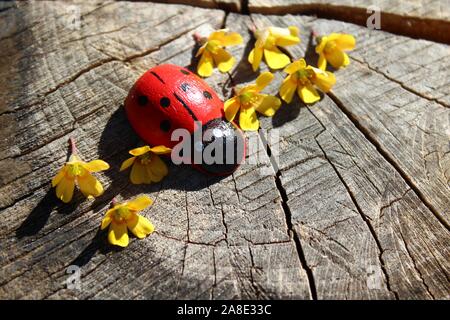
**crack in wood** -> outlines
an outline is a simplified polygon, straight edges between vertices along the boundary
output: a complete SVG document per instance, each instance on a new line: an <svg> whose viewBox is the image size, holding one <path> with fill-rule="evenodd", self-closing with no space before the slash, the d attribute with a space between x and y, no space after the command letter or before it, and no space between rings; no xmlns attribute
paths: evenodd
<svg viewBox="0 0 450 320"><path fill-rule="evenodd" d="M414 258L410 251L409 247L405 239L401 230L399 230L399 234L405 247L407 253L410 258L417 273L427 292L432 298L433 299L435 299L434 295L433 295L424 279L421 271L420 271Z"/></svg>
<svg viewBox="0 0 450 320"><path fill-rule="evenodd" d="M266 148L265 150L267 155L271 160L270 162L275 172L275 176L274 177L276 186L280 195L282 208L286 218L286 224L288 228L288 232L290 236L294 241L300 262L302 267L305 271L307 275L310 293L313 300L317 300L317 291L315 283L314 275L312 269L308 266L305 255L303 251L300 239L297 233L294 229L292 218L292 214L289 207L288 202L288 198L287 193L280 179L281 175L281 171L279 171L279 168L272 156L272 153L266 139L264 138ZM264 135L261 130L259 132L260 136Z"/></svg>
<svg viewBox="0 0 450 320"><path fill-rule="evenodd" d="M380 266L382 270L385 277L385 281L388 291L392 292L397 300L400 300L397 292L391 288L389 276L387 271L385 267L385 263L382 255L384 250L382 248L381 244L375 231L369 219L364 213L357 202L355 197L352 191L339 172L332 161L328 157L325 151L316 138L316 143L321 150L327 160L342 183L361 217L366 224L372 236L375 241L379 251L378 257L380 262Z"/></svg>
<svg viewBox="0 0 450 320"><path fill-rule="evenodd" d="M434 215L445 228L450 231L450 226L443 216L439 213L437 209L430 203L424 195L422 191L418 188L412 180L402 168L389 154L368 129L364 127L347 107L338 99L336 95L330 91L327 95L332 99L335 104L347 117L364 136L376 149L383 157L400 175L407 185L411 188L421 201Z"/></svg>
<svg viewBox="0 0 450 320"><path fill-rule="evenodd" d="M406 85L401 81L394 78L388 75L377 68L371 66L365 61L358 59L353 56L350 55L350 58L355 61L365 66L370 70L384 77L388 80L393 82L396 83L401 86L401 88L419 97L427 100L431 102L434 102L446 108L450 108L450 106L441 101L437 98L431 98L422 93L421 93Z"/></svg>
<svg viewBox="0 0 450 320"><path fill-rule="evenodd" d="M289 5L271 6L264 6L250 5L249 9L250 14L283 15L292 14L314 16L326 19L353 23L361 26L368 27L367 22L373 12L367 11L367 7L359 7L342 4L324 3L310 1L310 3L289 3ZM450 37L447 31L450 25L450 21L443 19L437 19L434 17L425 17L415 16L380 10L381 29L394 34L406 36L413 38L426 39L443 43L450 44Z"/></svg>
<svg viewBox="0 0 450 320"><path fill-rule="evenodd" d="M412 190L412 189L408 187L406 191L399 197L394 199L394 200L388 202L390 203L387 204L382 206L379 211L379 217L380 219L384 217L384 211L392 206L396 203L404 199L404 198L408 192Z"/></svg>

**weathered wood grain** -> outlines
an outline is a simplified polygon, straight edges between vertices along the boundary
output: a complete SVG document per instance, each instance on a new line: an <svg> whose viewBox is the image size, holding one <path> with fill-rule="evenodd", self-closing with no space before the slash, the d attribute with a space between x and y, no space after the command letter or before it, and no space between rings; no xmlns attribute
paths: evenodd
<svg viewBox="0 0 450 320"><path fill-rule="evenodd" d="M390 0L311 0L249 0L248 5L250 13L275 14L283 15L288 14L308 14L317 15L322 18L335 19L365 26L371 26L374 22L372 18L375 12L379 12L381 30L409 36L415 38L423 38L450 44L450 36L447 31L450 27L450 4L449 0L429 0L407 1L398 0L394 1Z"/></svg>
<svg viewBox="0 0 450 320"><path fill-rule="evenodd" d="M318 298L444 298L448 296L449 288L447 279L449 270L448 230L422 202L397 171L366 138L339 107L326 95L322 101L308 108L297 101L282 107L273 119L264 119L262 134L270 137L277 130L281 141L270 145L276 166L280 171L280 179L292 224L305 256L306 262L312 273ZM286 48L295 58L303 56L310 46L308 36L312 29L316 30L318 23L328 24L333 22L304 17L252 15L252 20L231 14L227 20L227 24L240 27L243 34L250 22L262 27L271 25L284 26L295 25L300 27L303 41L300 45ZM268 92L276 93L281 81L281 74L277 72L277 77ZM251 69L242 70L234 81L251 78ZM341 78L338 71L338 81L346 82L346 78ZM357 97L365 97L361 91ZM242 56L243 51L234 53ZM427 184L433 187L434 181Z"/></svg>
<svg viewBox="0 0 450 320"><path fill-rule="evenodd" d="M303 16L273 16L229 14L225 11L145 2L36 2L0 3L0 69L0 160L0 298L69 299L118 298L165 299L325 299L441 299L449 297L449 180L448 46L368 30L349 24ZM127 157L127 151L140 143L125 117L122 105L127 92L139 75L154 65L167 62L195 68L193 32L205 34L223 26L242 33L245 43L231 49L238 63L228 75L216 71L206 81L225 99L232 95L232 87L253 81L256 77L246 59L254 42L246 28L251 24L301 27L302 43L287 50L295 58L305 55L314 63L309 36L311 30L318 32L345 31L356 35L358 44L349 67L336 73L338 82L333 92L311 107L297 102L282 107L274 118L261 118L262 129L258 133L246 134L251 148L245 164L229 178L210 178L187 167L170 165L170 175L160 183L148 186L131 185L127 173L117 172L121 162ZM98 175L106 190L103 196L90 202L77 193L71 205L58 202L48 182L67 158L67 137L75 136L84 159L102 158L111 164L112 169ZM107 245L105 233L98 232L99 224L112 198L128 199L144 192L156 202L142 213L155 223L156 232L144 240L132 239L130 246L120 251ZM71 264L81 267L82 290L66 289L67 269ZM80 11L82 19L79 30L70 23L74 4ZM283 75L276 71L276 79L266 91L275 93Z"/></svg>
<svg viewBox="0 0 450 320"><path fill-rule="evenodd" d="M142 71L158 63L169 62L185 65L190 63L194 32L221 28L225 12L178 6L113 3L89 9L92 13L84 19L82 29L73 34L60 25L49 23L47 29L24 31L34 43L42 38L54 50L50 56L45 54L37 56L31 50L24 55L25 43L12 41L10 45L11 54L9 68L15 68L20 61L26 61L30 70L38 70L39 77L32 73L24 84L34 85L36 77L41 81L37 90L26 90L22 100L8 101L5 122L14 121L15 126L4 128L2 177L1 278L0 296L6 298L255 298L310 298L310 288L293 241L289 235L273 173L264 148L249 154L249 158L258 157L259 165L246 165L235 175L221 180L208 178L188 168L171 166L171 175L160 184L149 186L129 185L127 174L117 172L117 168L127 155L127 150L137 145L138 141L128 124L121 106L129 88ZM86 201L78 194L71 205L63 205L56 200L48 181L66 159L67 140L70 135L77 138L80 152L85 159L101 158L109 162L114 169L99 177L106 187L105 195L93 202ZM149 194L156 203L144 213L157 225L155 234L143 241L135 240L125 251L112 250L106 243L104 233L98 233L99 223L113 196L126 199L141 193ZM70 265L79 265L82 272L82 291L65 289L66 269ZM47 3L35 3L31 6L24 5L18 15L39 14L50 18L60 10ZM87 63L81 54L82 61L69 62L76 52L85 52L84 48L90 48L111 58L98 58L95 54ZM230 90L226 88L227 75L215 74L209 81L221 95ZM60 39L70 38L70 43L60 47L50 40L58 35ZM124 27L120 31L106 32L113 23ZM50 80L64 74L69 76L56 85ZM197 24L182 25L198 15ZM22 87L7 93L18 95ZM67 52L74 54L63 64ZM98 35L85 35L93 28ZM139 29L127 30L134 25L139 25ZM15 175L9 175L12 167ZM40 67L51 64L51 68Z"/></svg>
<svg viewBox="0 0 450 320"><path fill-rule="evenodd" d="M449 153L450 149L450 113L449 104L450 90L449 65L450 47L425 41L417 41L380 32L364 32L360 28L350 25L345 26L341 23L318 20L314 26L315 32L324 33L334 30L355 33L361 41L355 53L350 53L353 61L350 67L339 73L344 81L338 82L333 92L336 100L380 150L398 169L407 181L448 227L450 219ZM388 51L382 49L388 42L391 47Z"/></svg>
<svg viewBox="0 0 450 320"><path fill-rule="evenodd" d="M337 72L338 82L331 96L379 149L415 189L437 216L448 226L450 190L448 172L449 131L450 111L447 104L449 93L448 60L449 46L400 37L377 31L369 31L360 27L340 22L318 19L307 27L305 38L307 42L311 30L319 34L326 34L332 32L348 32L357 36L358 49L349 53L354 62L350 67ZM314 46L308 41L308 47L288 49L295 59L306 54L310 63L315 64L318 58L314 53ZM274 16L270 18L280 24L301 24L303 20L292 16L280 18ZM256 15L254 19L256 23L271 24L266 16ZM394 44L393 48L386 53L383 49L387 43ZM359 62L367 58L373 61L374 66ZM424 78L418 85L418 77ZM412 72L413 64L417 68ZM435 66L428 68L431 63Z"/></svg>
<svg viewBox="0 0 450 320"><path fill-rule="evenodd" d="M225 10L229 12L240 12L242 7L241 0L152 0L149 1L156 2L164 3L181 4L192 5L192 6L208 8L215 9L220 9Z"/></svg>

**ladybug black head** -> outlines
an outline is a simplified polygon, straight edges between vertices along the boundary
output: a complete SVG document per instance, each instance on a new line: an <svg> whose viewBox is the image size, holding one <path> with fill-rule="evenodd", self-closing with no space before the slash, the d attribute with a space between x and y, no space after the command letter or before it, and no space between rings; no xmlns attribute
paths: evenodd
<svg viewBox="0 0 450 320"><path fill-rule="evenodd" d="M201 163L194 163L196 167L210 174L217 175L225 175L233 173L241 163L245 155L245 140L240 129L233 124L222 118L218 118L210 121L202 126L202 141L195 141L192 145L192 155L201 153Z"/></svg>

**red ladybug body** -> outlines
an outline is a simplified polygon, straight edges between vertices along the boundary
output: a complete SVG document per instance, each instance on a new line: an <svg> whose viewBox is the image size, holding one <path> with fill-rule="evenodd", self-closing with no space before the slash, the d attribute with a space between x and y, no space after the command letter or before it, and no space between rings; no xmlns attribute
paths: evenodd
<svg viewBox="0 0 450 320"><path fill-rule="evenodd" d="M186 129L193 135L196 130L201 129L206 132L208 128L219 135L226 143L234 145L235 153L238 157L234 159L234 163L224 163L209 164L201 163L194 166L202 171L218 175L224 175L233 172L238 166L244 156L245 145L236 140L244 141L242 133L236 126L225 119L223 113L223 103L214 91L200 78L186 69L176 65L164 64L155 67L147 71L137 80L126 98L125 105L127 116L133 128L142 139L151 146L163 145L172 148L179 142L171 140L172 132L176 129ZM204 147L211 142L211 138L202 141ZM202 124L202 129L195 125L196 120Z"/></svg>

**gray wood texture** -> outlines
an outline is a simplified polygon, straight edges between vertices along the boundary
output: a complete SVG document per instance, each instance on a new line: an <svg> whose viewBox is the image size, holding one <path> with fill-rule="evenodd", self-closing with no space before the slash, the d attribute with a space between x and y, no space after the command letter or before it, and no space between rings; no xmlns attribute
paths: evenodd
<svg viewBox="0 0 450 320"><path fill-rule="evenodd" d="M415 38L423 38L450 44L450 36L448 32L450 26L450 0L444 0L331 0L248 0L248 11L252 13L275 14L305 14L316 15L323 18L334 19L367 26L368 19L371 26L373 22L372 19L375 13L379 14L381 30L409 36Z"/></svg>
<svg viewBox="0 0 450 320"><path fill-rule="evenodd" d="M0 298L67 299L156 299L448 299L450 295L449 270L450 171L449 46L405 37L341 22L300 15L231 14L227 8L207 9L182 5L139 2L75 2L83 18L79 29L69 27L74 3L40 2L0 3L0 80L0 215ZM159 184L140 186L130 184L127 173L117 172L121 162L127 157L127 151L140 143L125 117L122 103L134 81L147 69L162 62L195 67L193 32L206 33L225 26L244 35L244 43L231 49L238 63L228 75L216 71L207 81L224 100L232 95L232 86L253 82L256 77L246 59L254 41L248 31L250 24L300 27L302 43L286 48L293 59L305 56L312 65L316 60L310 33L348 32L355 35L358 47L350 53L351 65L336 72L337 85L315 105L305 106L297 100L283 105L274 118L261 118L261 131L246 134L252 146L245 164L229 178L210 178L188 167L169 165L170 174ZM88 201L78 193L68 206L56 200L49 181L67 158L67 139L75 136L83 159L101 158L111 164L112 169L98 175L105 187L105 195ZM143 241L135 239L122 251L110 247L98 226L112 198L125 199L144 193L156 202L142 213L155 223L156 231ZM71 264L81 267L81 291L66 288L67 269ZM275 94L284 74L279 71L267 91Z"/></svg>

